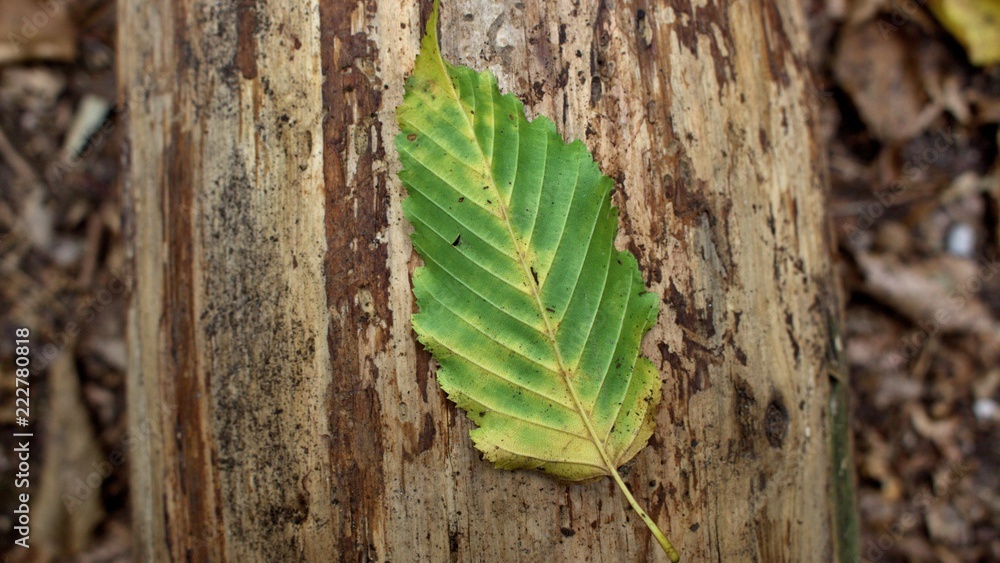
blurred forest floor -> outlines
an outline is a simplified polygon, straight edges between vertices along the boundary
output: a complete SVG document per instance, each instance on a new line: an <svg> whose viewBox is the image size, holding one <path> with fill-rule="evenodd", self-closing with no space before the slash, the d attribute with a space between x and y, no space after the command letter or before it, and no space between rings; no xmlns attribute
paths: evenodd
<svg viewBox="0 0 1000 563"><path fill-rule="evenodd" d="M848 298L845 343L853 394L853 425L863 559L871 561L1000 561L1000 163L1000 64L983 65L991 42L1000 47L1000 31L986 29L986 50L976 50L952 20L947 30L925 0L803 0L809 16L818 121L828 148L831 223L837 234L840 275ZM14 329L30 326L34 367L31 426L17 430L33 432L32 554L41 558L90 562L132 561L125 459L143 431L126 427L124 415L125 327L127 271L122 248L118 170L125 108L116 106L114 2L106 0L51 2L4 0L0 4L0 281L0 440L0 546L13 546L14 459ZM4 559L19 562L22 551L10 550Z"/></svg>

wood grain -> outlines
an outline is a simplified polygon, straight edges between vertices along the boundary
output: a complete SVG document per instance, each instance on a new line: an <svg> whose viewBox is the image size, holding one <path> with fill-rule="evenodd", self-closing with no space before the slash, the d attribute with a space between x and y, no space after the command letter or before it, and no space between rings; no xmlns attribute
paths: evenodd
<svg viewBox="0 0 1000 563"><path fill-rule="evenodd" d="M430 5L411 0L348 2L125 0L119 3L121 103L128 122L124 188L134 283L130 313L129 420L153 429L130 459L137 545L142 560L559 561L660 561L664 556L609 481L567 486L533 473L495 471L479 459L468 438L469 422L447 402L434 380L433 364L412 338L409 275L416 263L400 204L394 116ZM452 61L496 73L502 89L521 96L530 115L548 114L567 138L583 138L615 185L622 224L618 244L636 254L648 285L664 299L660 320L644 342L644 353L660 366L665 395L652 445L637 456L625 480L687 560L826 561L851 555L849 494L834 477L845 454L839 337L841 306L832 269L825 211L825 165L812 117L815 100L806 63L806 24L799 3L741 0L493 2L456 0L442 6L443 54Z"/></svg>

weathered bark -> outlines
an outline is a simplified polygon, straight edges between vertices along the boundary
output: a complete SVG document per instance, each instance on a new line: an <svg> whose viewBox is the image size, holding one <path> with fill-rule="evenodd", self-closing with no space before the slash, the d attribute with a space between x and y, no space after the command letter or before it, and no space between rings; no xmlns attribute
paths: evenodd
<svg viewBox="0 0 1000 563"><path fill-rule="evenodd" d="M121 95L128 119L125 195L135 283L130 316L129 404L132 427L151 430L131 457L136 536L141 560L409 560L660 560L659 548L609 481L582 485L564 485L537 474L498 472L479 459L468 438L469 422L446 401L434 380L433 365L412 336L409 274L416 263L400 208L394 113L430 6L415 0L305 3L288 0L122 0L119 5ZM839 309L824 218L824 163L813 126L803 15L798 2L712 1L493 2L452 0L442 6L443 52L452 61L495 71L502 88L520 95L531 114L549 114L565 136L584 139L605 172L616 179L622 226L619 244L635 253L651 289L664 297L663 313L643 346L665 379L657 433L626 476L637 497L689 561L821 561L852 557L851 488L839 359Z"/></svg>

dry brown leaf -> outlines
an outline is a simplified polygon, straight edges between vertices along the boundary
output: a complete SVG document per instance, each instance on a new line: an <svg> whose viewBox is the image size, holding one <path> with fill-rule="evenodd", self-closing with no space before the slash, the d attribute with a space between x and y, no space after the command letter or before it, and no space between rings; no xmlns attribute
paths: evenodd
<svg viewBox="0 0 1000 563"><path fill-rule="evenodd" d="M899 543L898 548L899 552L903 555L905 561L920 562L922 563L935 561L935 557L933 549L929 542L923 536L911 536L903 537Z"/></svg>
<svg viewBox="0 0 1000 563"><path fill-rule="evenodd" d="M64 348L61 354L51 365L49 372L49 403L46 417L44 463L41 473L38 501L34 508L34 528L39 552L51 556L64 556L78 553L89 544L94 530L103 518L100 487L111 463L104 458L91 425L90 418L83 401L79 379L75 366L74 346L72 342Z"/></svg>
<svg viewBox="0 0 1000 563"><path fill-rule="evenodd" d="M861 253L855 257L865 276L864 288L867 292L912 320L922 330L931 335L946 333L972 333L986 336L992 342L1000 341L1000 323L993 319L989 310L975 295L984 280L1000 274L1000 264L987 264L980 268L974 261L950 256L937 256L912 265L903 264L896 256Z"/></svg>
<svg viewBox="0 0 1000 563"><path fill-rule="evenodd" d="M137 560L132 551L132 535L128 527L112 519L108 524L103 535L94 546L85 553L81 554L75 559L75 563L128 563Z"/></svg>
<svg viewBox="0 0 1000 563"><path fill-rule="evenodd" d="M874 432L861 437L869 449L862 456L860 468L861 474L877 481L881 484L880 494L885 501L896 501L901 497L902 486L891 467L892 450L889 444Z"/></svg>
<svg viewBox="0 0 1000 563"><path fill-rule="evenodd" d="M961 421L955 418L937 420L930 418L922 406L913 404L910 416L911 424L918 435L934 443L948 459L960 459L961 455L956 443L955 435Z"/></svg>
<svg viewBox="0 0 1000 563"><path fill-rule="evenodd" d="M884 141L906 140L921 132L931 116L925 113L928 103L928 97L922 86L910 56L911 47L900 33L884 33L873 20L848 28L842 34L836 49L833 66L837 81L850 96L865 123L875 136Z"/></svg>
<svg viewBox="0 0 1000 563"><path fill-rule="evenodd" d="M872 402L876 408L883 409L899 404L918 399L923 395L923 384L914 378L894 373L890 373L879 377L875 395Z"/></svg>
<svg viewBox="0 0 1000 563"><path fill-rule="evenodd" d="M4 69L0 79L0 104L8 111L22 112L19 120L23 127L27 121L26 130L38 126L35 116L39 114L50 114L54 112L57 104L67 87L67 77L60 69L44 66L13 66Z"/></svg>
<svg viewBox="0 0 1000 563"><path fill-rule="evenodd" d="M926 520L929 533L933 540L952 545L965 545L969 543L972 537L972 531L967 521L951 505L942 503L934 503L928 509Z"/></svg>
<svg viewBox="0 0 1000 563"><path fill-rule="evenodd" d="M976 119L978 123L1000 123L1000 97L989 90L988 87L980 84L976 84L965 91L968 102L975 109ZM1000 70L996 73L1000 76Z"/></svg>
<svg viewBox="0 0 1000 563"><path fill-rule="evenodd" d="M68 13L67 2L58 2L35 0L4 0L0 5L0 64L34 60L53 60L70 62L76 58L76 28Z"/></svg>
<svg viewBox="0 0 1000 563"><path fill-rule="evenodd" d="M875 17L880 10L884 10L887 6L889 0L854 0L849 6L847 21L848 25L858 25Z"/></svg>

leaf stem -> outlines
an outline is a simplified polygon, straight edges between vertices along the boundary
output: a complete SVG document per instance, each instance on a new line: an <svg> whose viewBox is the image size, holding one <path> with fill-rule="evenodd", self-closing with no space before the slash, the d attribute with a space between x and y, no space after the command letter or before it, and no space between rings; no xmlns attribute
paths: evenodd
<svg viewBox="0 0 1000 563"><path fill-rule="evenodd" d="M649 529L669 558L674 563L679 562L679 555L655 522L643 509L638 503L621 478L617 470L612 467L612 477L622 491L632 507Z"/></svg>

